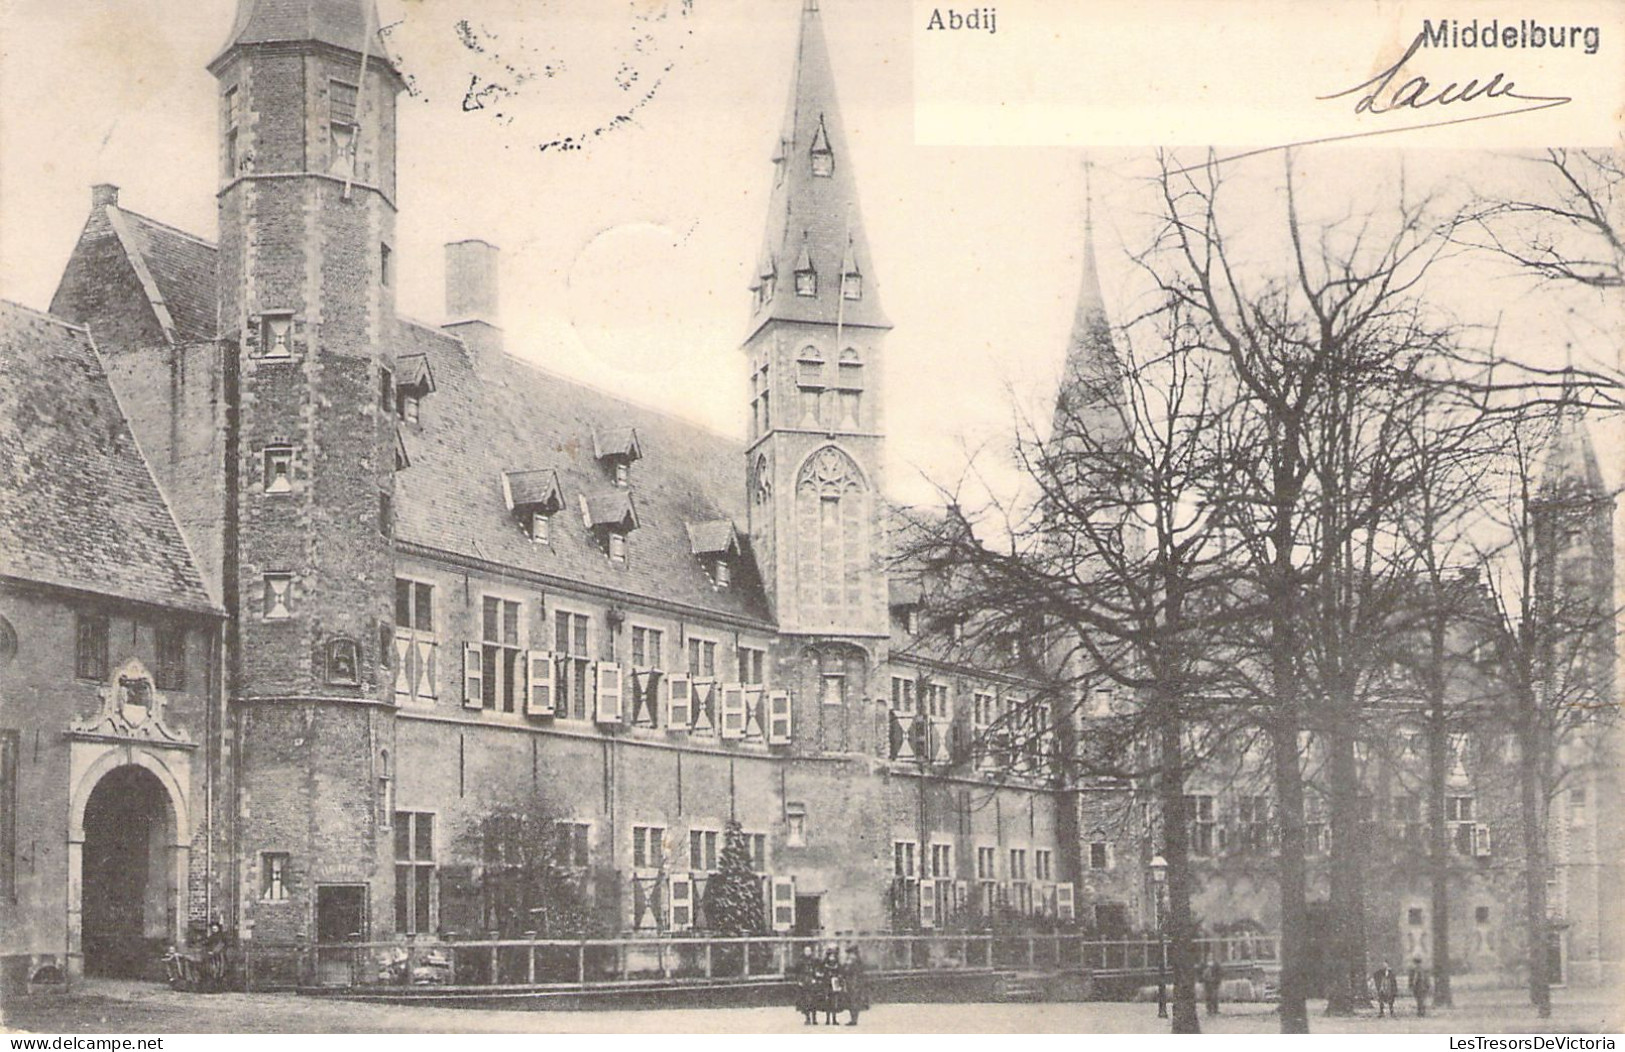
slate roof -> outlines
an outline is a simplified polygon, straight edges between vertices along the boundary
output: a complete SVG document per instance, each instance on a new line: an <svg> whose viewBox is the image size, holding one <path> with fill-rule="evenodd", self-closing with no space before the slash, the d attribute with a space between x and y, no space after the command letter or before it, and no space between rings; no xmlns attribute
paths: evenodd
<svg viewBox="0 0 1625 1052"><path fill-rule="evenodd" d="M9 302L0 301L0 574L173 608L219 613L206 592L191 555L137 445L89 335L83 330Z"/></svg>
<svg viewBox="0 0 1625 1052"><path fill-rule="evenodd" d="M427 353L438 388L422 402L419 424L402 427L413 466L397 475L397 540L607 589L768 624L771 616L761 583L748 557L728 588L716 589L693 550L688 524L719 520L745 521L745 460L742 443L495 352L486 352L476 372L461 342L439 330L402 319L398 354ZM565 503L546 544L533 543L505 505L502 486L504 471L556 471ZM627 564L613 565L578 513L584 496L597 508L607 499L635 506L638 526L629 536ZM629 489L614 488L610 468L596 457L595 436L634 427L643 456L632 468Z"/></svg>
<svg viewBox="0 0 1625 1052"><path fill-rule="evenodd" d="M858 199L853 165L837 103L834 78L819 12L813 5L803 11L788 108L774 159L777 171L768 209L767 229L757 271L761 275L775 273L773 298L756 305L750 325L753 331L772 319L889 327L889 321L881 308ZM816 296L797 296L792 271L807 261L818 275ZM841 276L846 261L862 278L862 297L856 300L841 299ZM812 154L815 148L831 154L832 169L828 178L812 174Z"/></svg>
<svg viewBox="0 0 1625 1052"><path fill-rule="evenodd" d="M235 20L221 55L238 45L294 41L317 41L359 53L365 49L375 59L389 60L379 30L379 19L374 0L239 0Z"/></svg>
<svg viewBox="0 0 1625 1052"><path fill-rule="evenodd" d="M213 244L147 217L117 207L110 209L122 218L129 237L126 247L139 254L174 324L176 340L183 343L213 340L217 333L216 268L217 249Z"/></svg>
<svg viewBox="0 0 1625 1052"><path fill-rule="evenodd" d="M696 555L723 555L739 551L741 547L739 536L731 520L722 519L686 524L690 539L690 549Z"/></svg>

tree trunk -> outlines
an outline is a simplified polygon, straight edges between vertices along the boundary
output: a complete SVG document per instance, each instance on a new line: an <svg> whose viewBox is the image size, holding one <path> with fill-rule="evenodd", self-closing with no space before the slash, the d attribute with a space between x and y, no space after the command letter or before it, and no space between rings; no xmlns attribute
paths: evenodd
<svg viewBox="0 0 1625 1052"><path fill-rule="evenodd" d="M1195 928L1190 901L1192 881L1184 797L1183 724L1177 714L1167 711L1169 699L1162 699L1164 710L1159 729L1160 776L1158 786L1160 811L1163 817L1163 850L1166 862L1169 947L1173 978L1171 1033L1201 1033L1196 1004L1196 973Z"/></svg>
<svg viewBox="0 0 1625 1052"><path fill-rule="evenodd" d="M1303 791L1299 753L1299 730L1295 707L1282 705L1279 699L1270 727L1280 838L1279 869L1280 919L1280 984L1279 999L1281 1033L1308 1033L1308 928L1304 850Z"/></svg>
<svg viewBox="0 0 1625 1052"><path fill-rule="evenodd" d="M1353 1015L1356 1004L1363 1002L1365 958L1362 887L1365 851L1359 782L1354 743L1346 708L1333 715L1335 730L1330 739L1329 757L1330 793L1328 818L1331 829L1330 873L1330 901L1334 934L1332 987L1328 990L1327 1015L1341 1016Z"/></svg>
<svg viewBox="0 0 1625 1052"><path fill-rule="evenodd" d="M1453 846L1446 818L1446 794L1449 765L1449 741L1442 698L1435 696L1428 715L1427 738L1427 796L1428 864L1431 887L1431 909L1433 937L1433 970L1435 982L1434 1002L1438 1007L1453 1005L1450 980L1449 883Z"/></svg>
<svg viewBox="0 0 1625 1052"><path fill-rule="evenodd" d="M1525 708L1520 736L1520 799L1526 892L1525 902L1529 968L1529 997L1540 1018L1549 1018L1551 1013L1550 978L1548 963L1548 943L1550 928L1546 895L1547 863L1544 768L1546 744L1540 731L1536 699L1531 696L1522 700Z"/></svg>

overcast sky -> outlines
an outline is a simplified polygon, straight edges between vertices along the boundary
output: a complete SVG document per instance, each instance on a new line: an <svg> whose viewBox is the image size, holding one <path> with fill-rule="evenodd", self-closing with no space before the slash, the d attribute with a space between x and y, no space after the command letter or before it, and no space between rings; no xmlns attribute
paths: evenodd
<svg viewBox="0 0 1625 1052"><path fill-rule="evenodd" d="M431 322L442 320L442 243L480 236L503 247L503 318L510 350L543 366L736 435L744 432L746 369L739 355L800 9L799 0L482 0L380 0L392 44L418 93L402 101L399 245L402 313ZM928 495L922 476L953 477L966 448L999 447L1015 409L1042 407L1058 374L1079 273L1084 193L1080 152L1056 149L915 148L912 140L909 2L822 0L825 20L875 264L874 283L896 327L887 344L889 489L906 500ZM87 211L91 183L119 183L124 207L214 238L216 86L204 67L225 42L232 0L2 0L0 92L7 101L0 142L0 296L44 309ZM1546 363L1616 361L1621 325L1592 297L1538 292L1497 266L1467 260L1444 274L1434 294L1465 321L1501 327L1501 347ZM1325 147L1299 155L1301 183L1315 213L1326 217L1392 203L1402 167L1408 193L1517 186L1540 172L1516 156ZM1145 289L1124 251L1143 246L1151 229L1151 149L1094 153L1094 204L1105 292L1115 312L1129 311ZM1281 155L1273 154L1236 164L1231 174L1240 209L1279 231ZM463 99L474 77L513 84L513 94L469 113ZM539 145L585 133L589 146L573 152ZM1268 234L1260 234L1257 264L1273 266Z"/></svg>

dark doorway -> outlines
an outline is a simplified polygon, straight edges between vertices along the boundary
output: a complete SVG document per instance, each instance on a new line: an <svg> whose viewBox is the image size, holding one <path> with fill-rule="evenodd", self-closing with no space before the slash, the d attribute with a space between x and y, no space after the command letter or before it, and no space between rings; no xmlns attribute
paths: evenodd
<svg viewBox="0 0 1625 1052"><path fill-rule="evenodd" d="M821 895L797 895L795 899L795 922L793 932L795 936L809 937L819 934L821 930Z"/></svg>
<svg viewBox="0 0 1625 1052"><path fill-rule="evenodd" d="M128 978L152 977L161 974L161 960L168 934L173 930L174 893L168 846L171 823L167 793L154 773L130 764L111 771L98 782L87 801L83 820L81 941L87 974Z"/></svg>
<svg viewBox="0 0 1625 1052"><path fill-rule="evenodd" d="M318 981L321 985L350 986L355 980L355 953L347 947L330 945L364 941L367 932L366 915L367 889L366 885L345 885L334 884L316 886L316 925L318 946L317 957Z"/></svg>
<svg viewBox="0 0 1625 1052"><path fill-rule="evenodd" d="M1566 981L1564 973L1565 956L1564 951L1564 932L1560 929L1553 929L1548 932L1547 946L1548 956L1547 973L1550 984L1555 986L1564 985Z"/></svg>

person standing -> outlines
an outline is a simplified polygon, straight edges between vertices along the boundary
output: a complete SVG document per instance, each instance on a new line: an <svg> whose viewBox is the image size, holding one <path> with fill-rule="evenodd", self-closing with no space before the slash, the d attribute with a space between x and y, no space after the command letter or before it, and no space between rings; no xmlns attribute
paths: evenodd
<svg viewBox="0 0 1625 1052"><path fill-rule="evenodd" d="M1207 1015L1214 1016L1220 1013L1220 996L1221 968L1216 958L1210 960L1204 972L1204 990L1206 997Z"/></svg>
<svg viewBox="0 0 1625 1052"><path fill-rule="evenodd" d="M1379 1019L1383 1016L1385 1008L1389 1017L1394 1017L1394 1005L1398 994L1397 976L1385 960L1372 975L1372 983L1379 1010Z"/></svg>
<svg viewBox="0 0 1625 1052"><path fill-rule="evenodd" d="M1427 997L1431 990L1431 981L1428 971L1424 968L1421 957L1416 957L1409 974L1409 989L1415 999L1416 1013L1418 1017L1424 1016Z"/></svg>
<svg viewBox="0 0 1625 1052"><path fill-rule="evenodd" d="M821 998L826 1025L837 1025L836 1017L841 1008L843 985L838 950L830 947L819 965L818 972Z"/></svg>
<svg viewBox="0 0 1625 1052"><path fill-rule="evenodd" d="M795 993L796 1008L803 1016L805 1025L815 1025L820 998L819 964L815 949L812 945L805 945L802 950L802 954L794 969L793 976L796 984Z"/></svg>
<svg viewBox="0 0 1625 1052"><path fill-rule="evenodd" d="M869 1009L868 991L864 965L857 947L853 946L847 952L847 957L841 968L842 983L844 990L844 1001L849 1014L848 1026L856 1026L860 1012Z"/></svg>

